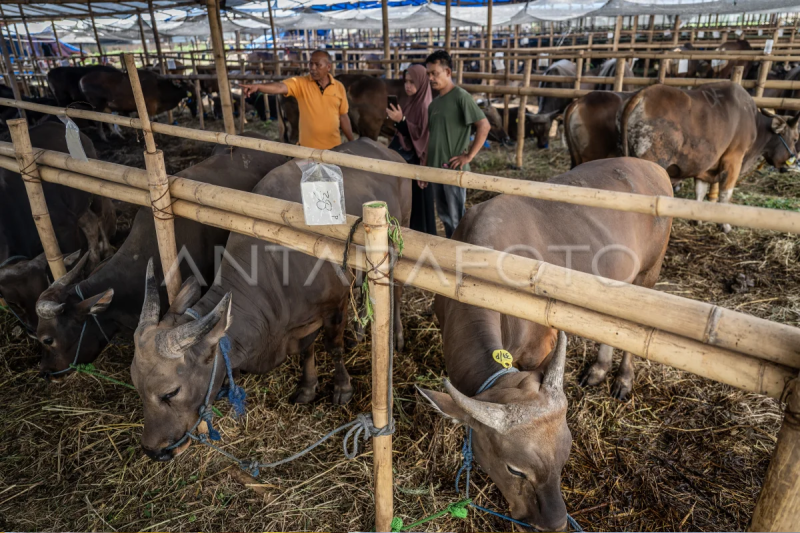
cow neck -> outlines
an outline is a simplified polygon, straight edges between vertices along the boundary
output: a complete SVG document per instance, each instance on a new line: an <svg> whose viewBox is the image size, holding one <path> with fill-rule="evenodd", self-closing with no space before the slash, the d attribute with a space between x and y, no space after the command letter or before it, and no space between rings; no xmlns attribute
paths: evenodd
<svg viewBox="0 0 800 533"><path fill-rule="evenodd" d="M745 154L740 175L744 175L749 170L750 170L759 157L764 153L769 145L773 142L780 142L777 138L777 134L773 132L771 127L772 119L757 111L756 122L756 138L750 149Z"/></svg>

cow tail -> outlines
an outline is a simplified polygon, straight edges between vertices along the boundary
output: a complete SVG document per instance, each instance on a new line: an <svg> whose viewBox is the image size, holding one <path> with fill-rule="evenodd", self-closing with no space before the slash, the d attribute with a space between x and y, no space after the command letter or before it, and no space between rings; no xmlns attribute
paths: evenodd
<svg viewBox="0 0 800 533"><path fill-rule="evenodd" d="M580 99L575 99L569 104L564 113L564 135L571 159L571 167L573 168L581 163L574 140L571 136L571 130L570 128L572 116L580 101Z"/></svg>
<svg viewBox="0 0 800 533"><path fill-rule="evenodd" d="M628 123L630 115L635 107L639 104L644 95L644 90L642 90L633 95L624 108L622 114L621 118L620 131L623 156L628 157L629 155L628 130Z"/></svg>

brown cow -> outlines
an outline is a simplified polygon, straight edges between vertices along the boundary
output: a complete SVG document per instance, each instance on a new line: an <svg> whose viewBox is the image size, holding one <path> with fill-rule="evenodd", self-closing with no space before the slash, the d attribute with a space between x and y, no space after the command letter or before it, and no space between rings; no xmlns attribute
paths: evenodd
<svg viewBox="0 0 800 533"><path fill-rule="evenodd" d="M719 202L729 202L738 179L742 172L747 173L761 156L774 167L780 168L795 154L788 148L795 146L798 140L798 114L793 117L782 117L764 112L759 112L752 98L741 86L727 81L705 85L693 90L686 90L660 85L651 86L635 94L625 106L621 120L621 140L623 153L652 161L666 169L671 179L675 182L691 177L695 178L697 199L702 201L712 184L720 186ZM730 232L730 225L724 224L723 231Z"/></svg>
<svg viewBox="0 0 800 533"><path fill-rule="evenodd" d="M572 168L589 161L614 157L621 157L622 153L618 131L618 122L625 103L629 100L633 93L604 91L594 91L572 102L564 114L564 134L570 155Z"/></svg>
<svg viewBox="0 0 800 533"><path fill-rule="evenodd" d="M217 283L200 299L199 286L188 281L161 321L157 285L151 267L148 275L146 296L135 337L136 349L131 371L133 382L144 401L144 424L142 444L148 456L156 460L170 460L187 446L172 447L194 424L208 388L214 364L218 365L212 398L222 385L225 373L220 358L215 356L220 338L226 333L232 345L230 357L234 369L255 373L270 372L285 362L289 355L304 354L303 376L291 401L305 403L315 400L318 384L313 343L321 331L325 348L335 359L333 403L344 404L350 400L354 392L344 362L344 335L351 278L340 270L341 258L327 257L331 262L265 245L263 240L232 233L224 250L229 259L222 263ZM386 201L389 209L406 227L410 218L411 180L344 168L346 205L349 214L360 214L363 202L374 200ZM296 202L301 202L301 172L295 160L270 172L255 188L254 193ZM359 139L340 146L333 150L377 159L402 162L402 158L393 151L369 139ZM395 300L395 325L398 345L403 344L398 296ZM190 305L200 319L194 321L186 311Z"/></svg>
<svg viewBox="0 0 800 533"><path fill-rule="evenodd" d="M561 492L561 472L570 452L571 438L566 419L567 403L562 388L566 342L555 329L436 295L435 310L440 323L446 367L451 384L446 392L421 391L440 411L472 428L475 459L494 481L508 502L511 516L544 531L563 531L566 527L566 511ZM653 287L659 274L670 233L672 219L615 210L588 207L503 194L471 208L460 223L452 239L515 254L641 286ZM630 157L590 162L547 181L551 183L639 194L671 196L672 191L667 173L655 164ZM518 372L501 376L488 391L476 395L482 384L502 367L491 356L499 348L511 352ZM584 385L599 384L610 370L613 348L601 344L597 361L584 377ZM623 400L632 389L634 375L631 354L626 352L613 388L614 396Z"/></svg>

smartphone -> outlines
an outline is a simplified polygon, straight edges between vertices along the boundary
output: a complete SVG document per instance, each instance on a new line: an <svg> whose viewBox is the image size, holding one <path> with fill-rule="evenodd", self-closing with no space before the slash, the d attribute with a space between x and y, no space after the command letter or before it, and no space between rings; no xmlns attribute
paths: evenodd
<svg viewBox="0 0 800 533"><path fill-rule="evenodd" d="M388 101L389 109L392 109L392 106L397 107L399 107L398 98L396 95L388 95Z"/></svg>

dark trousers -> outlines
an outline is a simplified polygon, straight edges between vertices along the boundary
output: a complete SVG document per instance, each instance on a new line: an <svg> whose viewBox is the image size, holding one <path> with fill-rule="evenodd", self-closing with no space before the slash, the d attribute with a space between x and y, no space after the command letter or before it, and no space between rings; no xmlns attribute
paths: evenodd
<svg viewBox="0 0 800 533"><path fill-rule="evenodd" d="M425 189L419 187L417 180L412 180L412 204L410 224L410 229L433 235L437 235L435 213L435 196L433 184L429 184ZM389 147L394 150L404 158L407 163L418 165L420 161L415 152L404 150L397 139L395 138Z"/></svg>
<svg viewBox="0 0 800 533"><path fill-rule="evenodd" d="M436 200L436 204L439 216L445 228L446 237L451 238L458 224L465 213L466 189L459 186L431 183L429 188L434 188Z"/></svg>

